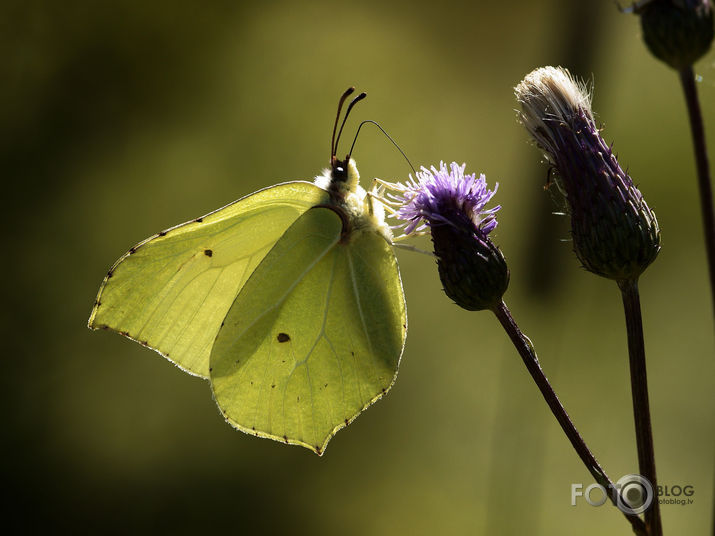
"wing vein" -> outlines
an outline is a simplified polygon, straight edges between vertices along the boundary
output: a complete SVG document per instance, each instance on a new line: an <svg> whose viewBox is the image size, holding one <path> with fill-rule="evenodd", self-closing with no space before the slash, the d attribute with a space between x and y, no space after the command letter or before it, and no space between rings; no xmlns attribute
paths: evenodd
<svg viewBox="0 0 715 536"><path fill-rule="evenodd" d="M213 290L224 272L224 268L221 268L213 282L204 295L200 302L191 315L184 323L176 340L174 347L185 337L187 328L194 320L201 310ZM190 345L193 345L193 338L191 338Z"/></svg>
<svg viewBox="0 0 715 536"><path fill-rule="evenodd" d="M337 242L338 237L330 242L324 250L301 272L297 274L293 282L289 285L287 289L271 306L267 308L242 330L234 338L229 344L232 346L248 331L257 323L263 319L268 314L281 306L287 297L291 294L294 289L313 268L330 252ZM303 241L309 238L312 235L309 235L289 248L276 259L281 260Z"/></svg>
<svg viewBox="0 0 715 536"><path fill-rule="evenodd" d="M352 284L353 292L355 296L361 322L361 326L366 338L371 355L374 353L372 344L372 340L368 331L359 291L354 268L352 254L348 248L348 261L350 269L350 275Z"/></svg>

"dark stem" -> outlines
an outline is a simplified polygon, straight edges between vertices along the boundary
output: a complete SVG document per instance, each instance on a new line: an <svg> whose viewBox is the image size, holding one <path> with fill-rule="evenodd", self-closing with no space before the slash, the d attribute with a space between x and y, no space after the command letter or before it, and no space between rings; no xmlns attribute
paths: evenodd
<svg viewBox="0 0 715 536"><path fill-rule="evenodd" d="M523 334L513 319L506 304L502 301L493 311L509 336L555 417L577 453L598 484L603 486L614 505L618 506L618 498L614 492L617 488L602 468L580 435L550 384L541 367L532 344L528 338ZM628 515L624 513L627 520L631 523L634 533L638 535L647 535L646 528L642 520L636 515Z"/></svg>
<svg viewBox="0 0 715 536"><path fill-rule="evenodd" d="M645 354L641 311L637 280L619 282L623 300L626 322L630 368L632 397L640 474L649 480L654 491L657 490L657 482L648 393ZM645 518L648 534L654 536L662 536L662 528L657 493L651 505L645 513Z"/></svg>
<svg viewBox="0 0 715 536"><path fill-rule="evenodd" d="M689 66L679 72L681 82L685 96L693 141L697 171L706 250L709 270L712 305L715 311L715 217L713 207L713 193L710 175L703 122L695 82L694 70Z"/></svg>

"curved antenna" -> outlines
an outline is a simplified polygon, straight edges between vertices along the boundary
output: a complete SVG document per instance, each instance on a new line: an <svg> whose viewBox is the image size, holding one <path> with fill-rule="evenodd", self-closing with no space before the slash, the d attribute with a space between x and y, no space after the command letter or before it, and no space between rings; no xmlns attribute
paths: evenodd
<svg viewBox="0 0 715 536"><path fill-rule="evenodd" d="M355 104L366 97L367 95L364 91L357 96L353 99L348 107L336 139L335 144L333 156L337 153L337 146L339 142L343 129L343 128L350 113Z"/></svg>
<svg viewBox="0 0 715 536"><path fill-rule="evenodd" d="M336 155L336 150L335 137L338 123L342 107L346 99L350 95L355 91L355 87L351 86L344 92L339 101L338 107L333 130L331 142L331 158Z"/></svg>
<svg viewBox="0 0 715 536"><path fill-rule="evenodd" d="M367 123L375 125L392 143L396 147L400 153L405 159L412 170L414 175L417 175L416 171L409 159L404 152L391 136L386 132L384 128L375 121L371 120L363 120L360 124L357 130L347 158L348 162L350 159L359 134L361 128Z"/></svg>

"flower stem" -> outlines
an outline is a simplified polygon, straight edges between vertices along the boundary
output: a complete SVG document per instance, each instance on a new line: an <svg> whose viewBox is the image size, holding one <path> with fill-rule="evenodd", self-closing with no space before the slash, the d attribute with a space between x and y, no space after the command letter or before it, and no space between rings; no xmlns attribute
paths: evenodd
<svg viewBox="0 0 715 536"><path fill-rule="evenodd" d="M618 282L622 293L626 322L630 368L632 397L640 474L649 480L655 493L657 485L655 461L648 395L645 354L640 301L637 280ZM645 513L645 518L648 534L654 536L662 536L662 528L657 493L652 504Z"/></svg>
<svg viewBox="0 0 715 536"><path fill-rule="evenodd" d="M512 317L506 305L503 301L492 310L509 336L548 405L577 453L598 484L603 486L614 505L618 505L617 499L614 494L615 486L598 462L580 435L550 384L542 369L530 340L521 331ZM646 527L642 520L636 515L623 514L632 526L634 533L638 535L647 535Z"/></svg>
<svg viewBox="0 0 715 536"><path fill-rule="evenodd" d="M701 209L709 270L712 304L715 311L715 217L713 207L713 193L710 175L702 115L698 99L694 73L691 65L678 72L683 89L687 106L694 148L700 197Z"/></svg>

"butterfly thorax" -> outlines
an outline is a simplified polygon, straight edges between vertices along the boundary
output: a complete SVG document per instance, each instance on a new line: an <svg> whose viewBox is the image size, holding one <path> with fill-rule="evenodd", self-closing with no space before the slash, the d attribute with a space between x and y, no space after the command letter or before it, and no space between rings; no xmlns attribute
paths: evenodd
<svg viewBox="0 0 715 536"><path fill-rule="evenodd" d="M347 226L343 234L348 240L361 232L368 230L376 231L384 237L391 244L393 236L389 227L385 222L385 213L383 205L368 194L366 190L359 185L359 173L354 160L339 161L334 156L331 169L324 169L323 174L315 178L315 184L329 192L330 196L330 205L341 217Z"/></svg>

